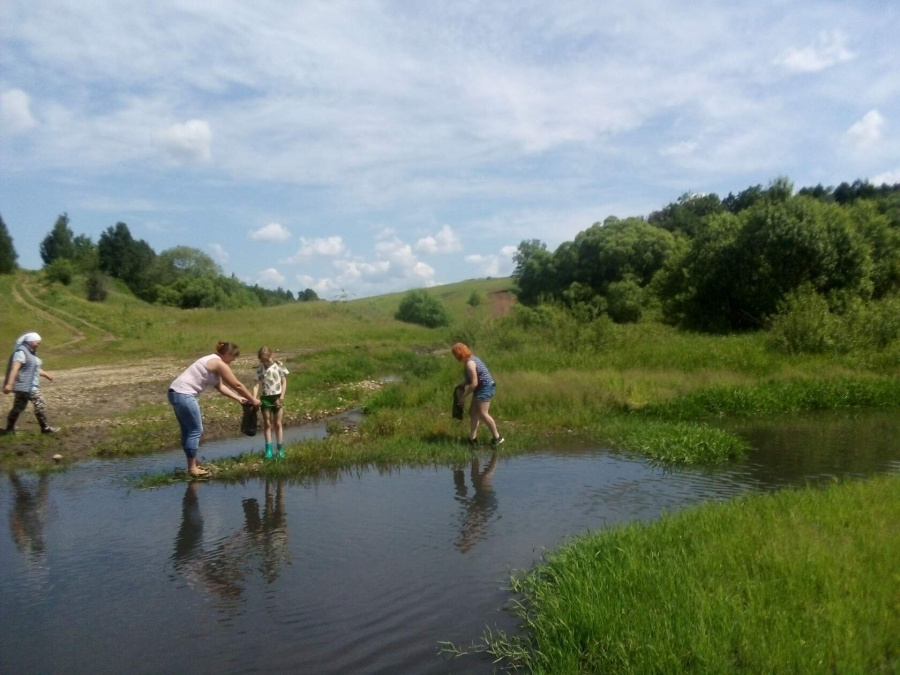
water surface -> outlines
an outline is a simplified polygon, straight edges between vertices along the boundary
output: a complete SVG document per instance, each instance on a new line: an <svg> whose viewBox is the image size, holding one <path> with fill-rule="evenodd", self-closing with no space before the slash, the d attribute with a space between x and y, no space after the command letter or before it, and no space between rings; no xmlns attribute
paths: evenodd
<svg viewBox="0 0 900 675"><path fill-rule="evenodd" d="M41 477L18 472L0 480L0 508L6 509L9 536L0 536L0 671L7 673L186 672L397 673L492 672L491 662L479 656L450 660L437 654L439 640L467 644L487 627L515 630L515 620L504 607L511 597L505 588L510 570L531 568L546 548L555 548L569 536L629 521L648 520L702 501L726 499L745 492L900 470L900 415L895 411L849 415L825 415L746 425L739 430L756 448L747 459L722 469L659 469L644 461L601 449L581 452L543 451L504 461L484 449L462 466L345 472L336 478L295 482L254 479L242 484L195 483L154 490L132 490L128 478L184 464L181 452L126 460L88 462L61 474ZM201 451L208 459L260 445L257 438L207 444ZM323 436L324 424L291 430L294 438Z"/></svg>

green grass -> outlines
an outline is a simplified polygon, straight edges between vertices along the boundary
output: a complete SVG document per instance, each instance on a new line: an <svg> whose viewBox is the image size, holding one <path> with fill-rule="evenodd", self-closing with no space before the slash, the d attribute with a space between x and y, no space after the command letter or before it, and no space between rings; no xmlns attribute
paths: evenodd
<svg viewBox="0 0 900 675"><path fill-rule="evenodd" d="M452 311L453 325L447 329L427 329L393 320L403 293L343 302L315 302L249 310L178 310L144 304L115 283L105 303L88 303L78 280L71 287L43 286L39 274L21 273L16 277L0 277L0 305L14 320L0 325L0 339L12 340L25 327L46 332L43 353L48 369L158 357L187 363L222 338L237 342L245 349L238 366L250 367L256 348L264 343L285 354L290 369L288 405L318 418L334 410L363 405L368 417L358 433L368 443L383 444L386 436L399 464L405 461L404 443L414 449L426 438L465 436L465 425L447 426L449 393L462 371L446 350L455 339L464 338L489 365L499 385L492 411L506 437L541 440L542 447L571 438L641 454L661 463L720 463L742 455L748 447L738 436L705 423L739 415L761 416L810 410L900 405L900 350L817 355L788 355L772 350L764 333L716 336L688 333L654 322L618 326L602 319L589 324L557 311L517 311L503 320L491 317L491 294L510 289L510 279L470 281L429 289ZM163 431L167 422L149 422L145 433L130 436L113 428L95 444L103 453L128 454L172 447L177 434ZM63 349L53 347L71 338L56 323L35 321L33 312L8 298L14 282L61 318L79 316L86 338ZM358 383L388 375L402 375L403 383L390 385L374 395ZM212 395L203 404L221 415L229 414L231 403ZM486 300L474 309L466 302L475 290ZM118 339L103 340L109 332Z"/></svg>
<svg viewBox="0 0 900 675"><path fill-rule="evenodd" d="M647 524L635 524L583 537L563 547L535 569L512 580L524 629L520 635L488 634L479 648L529 673L643 672L647 673L726 672L856 673L895 672L900 668L900 527L900 477L892 476L834 486L826 490L804 489L745 497L726 504L708 504Z"/></svg>

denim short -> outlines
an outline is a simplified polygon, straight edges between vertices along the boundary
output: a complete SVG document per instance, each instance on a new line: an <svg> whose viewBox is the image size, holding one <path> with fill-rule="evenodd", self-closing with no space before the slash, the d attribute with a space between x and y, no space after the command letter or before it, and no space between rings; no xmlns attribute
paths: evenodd
<svg viewBox="0 0 900 675"><path fill-rule="evenodd" d="M475 390L473 394L475 400L482 401L490 401L494 396L496 392L496 386L493 382L486 385L479 385Z"/></svg>

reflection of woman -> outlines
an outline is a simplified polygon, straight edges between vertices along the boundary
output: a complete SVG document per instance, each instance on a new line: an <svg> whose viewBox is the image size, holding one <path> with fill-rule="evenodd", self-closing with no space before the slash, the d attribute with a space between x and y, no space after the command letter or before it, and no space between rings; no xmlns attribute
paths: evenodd
<svg viewBox="0 0 900 675"><path fill-rule="evenodd" d="M471 350L463 343L455 343L450 351L459 362L464 364L465 372L464 390L459 398L460 404L464 403L466 397L471 394L473 398L470 408L470 425L469 444L477 444L477 433L480 421L484 421L492 433L492 444L498 445L504 442L498 431L495 421L489 414L491 401L496 392L496 386L492 376L482 361L472 354Z"/></svg>
<svg viewBox="0 0 900 675"><path fill-rule="evenodd" d="M454 481L456 488L456 499L463 508L462 520L459 537L454 546L462 553L466 553L485 536L488 522L499 506L492 484L492 478L498 463L498 455L493 453L485 470L481 472L478 458L472 458L470 475L475 494L469 498L463 468L454 469Z"/></svg>
<svg viewBox="0 0 900 675"><path fill-rule="evenodd" d="M244 577L237 559L224 554L221 549L212 554L206 554L202 547L204 525L197 495L197 482L189 482L183 499L181 524L175 540L175 549L172 557L175 568L189 581L200 585L213 594L225 600L234 600L241 597L242 589L239 583Z"/></svg>
<svg viewBox="0 0 900 675"><path fill-rule="evenodd" d="M201 413L197 398L208 386L212 385L222 394L242 404L248 402L258 406L259 402L241 382L233 374L230 365L239 355L240 351L236 344L226 342L218 342L215 353L205 356L197 360L172 382L168 391L168 399L172 406L181 430L181 440L183 449L187 458L188 471L193 476L205 476L209 473L198 465L196 455L203 428Z"/></svg>
<svg viewBox="0 0 900 675"><path fill-rule="evenodd" d="M11 471L8 476L14 491L14 498L13 505L9 518L10 527L13 538L18 548L32 560L41 561L44 557L45 551L44 536L48 499L48 477L44 475L39 476L37 487L33 490L21 481L17 474Z"/></svg>

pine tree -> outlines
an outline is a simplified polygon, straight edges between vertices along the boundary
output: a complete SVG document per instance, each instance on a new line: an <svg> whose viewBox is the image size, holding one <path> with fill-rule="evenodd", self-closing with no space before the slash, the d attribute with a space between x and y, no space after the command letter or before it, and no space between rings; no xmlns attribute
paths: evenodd
<svg viewBox="0 0 900 675"><path fill-rule="evenodd" d="M12 239L8 232L7 227L0 215L0 274L7 274L13 272L16 268L16 261L18 256L14 248Z"/></svg>

